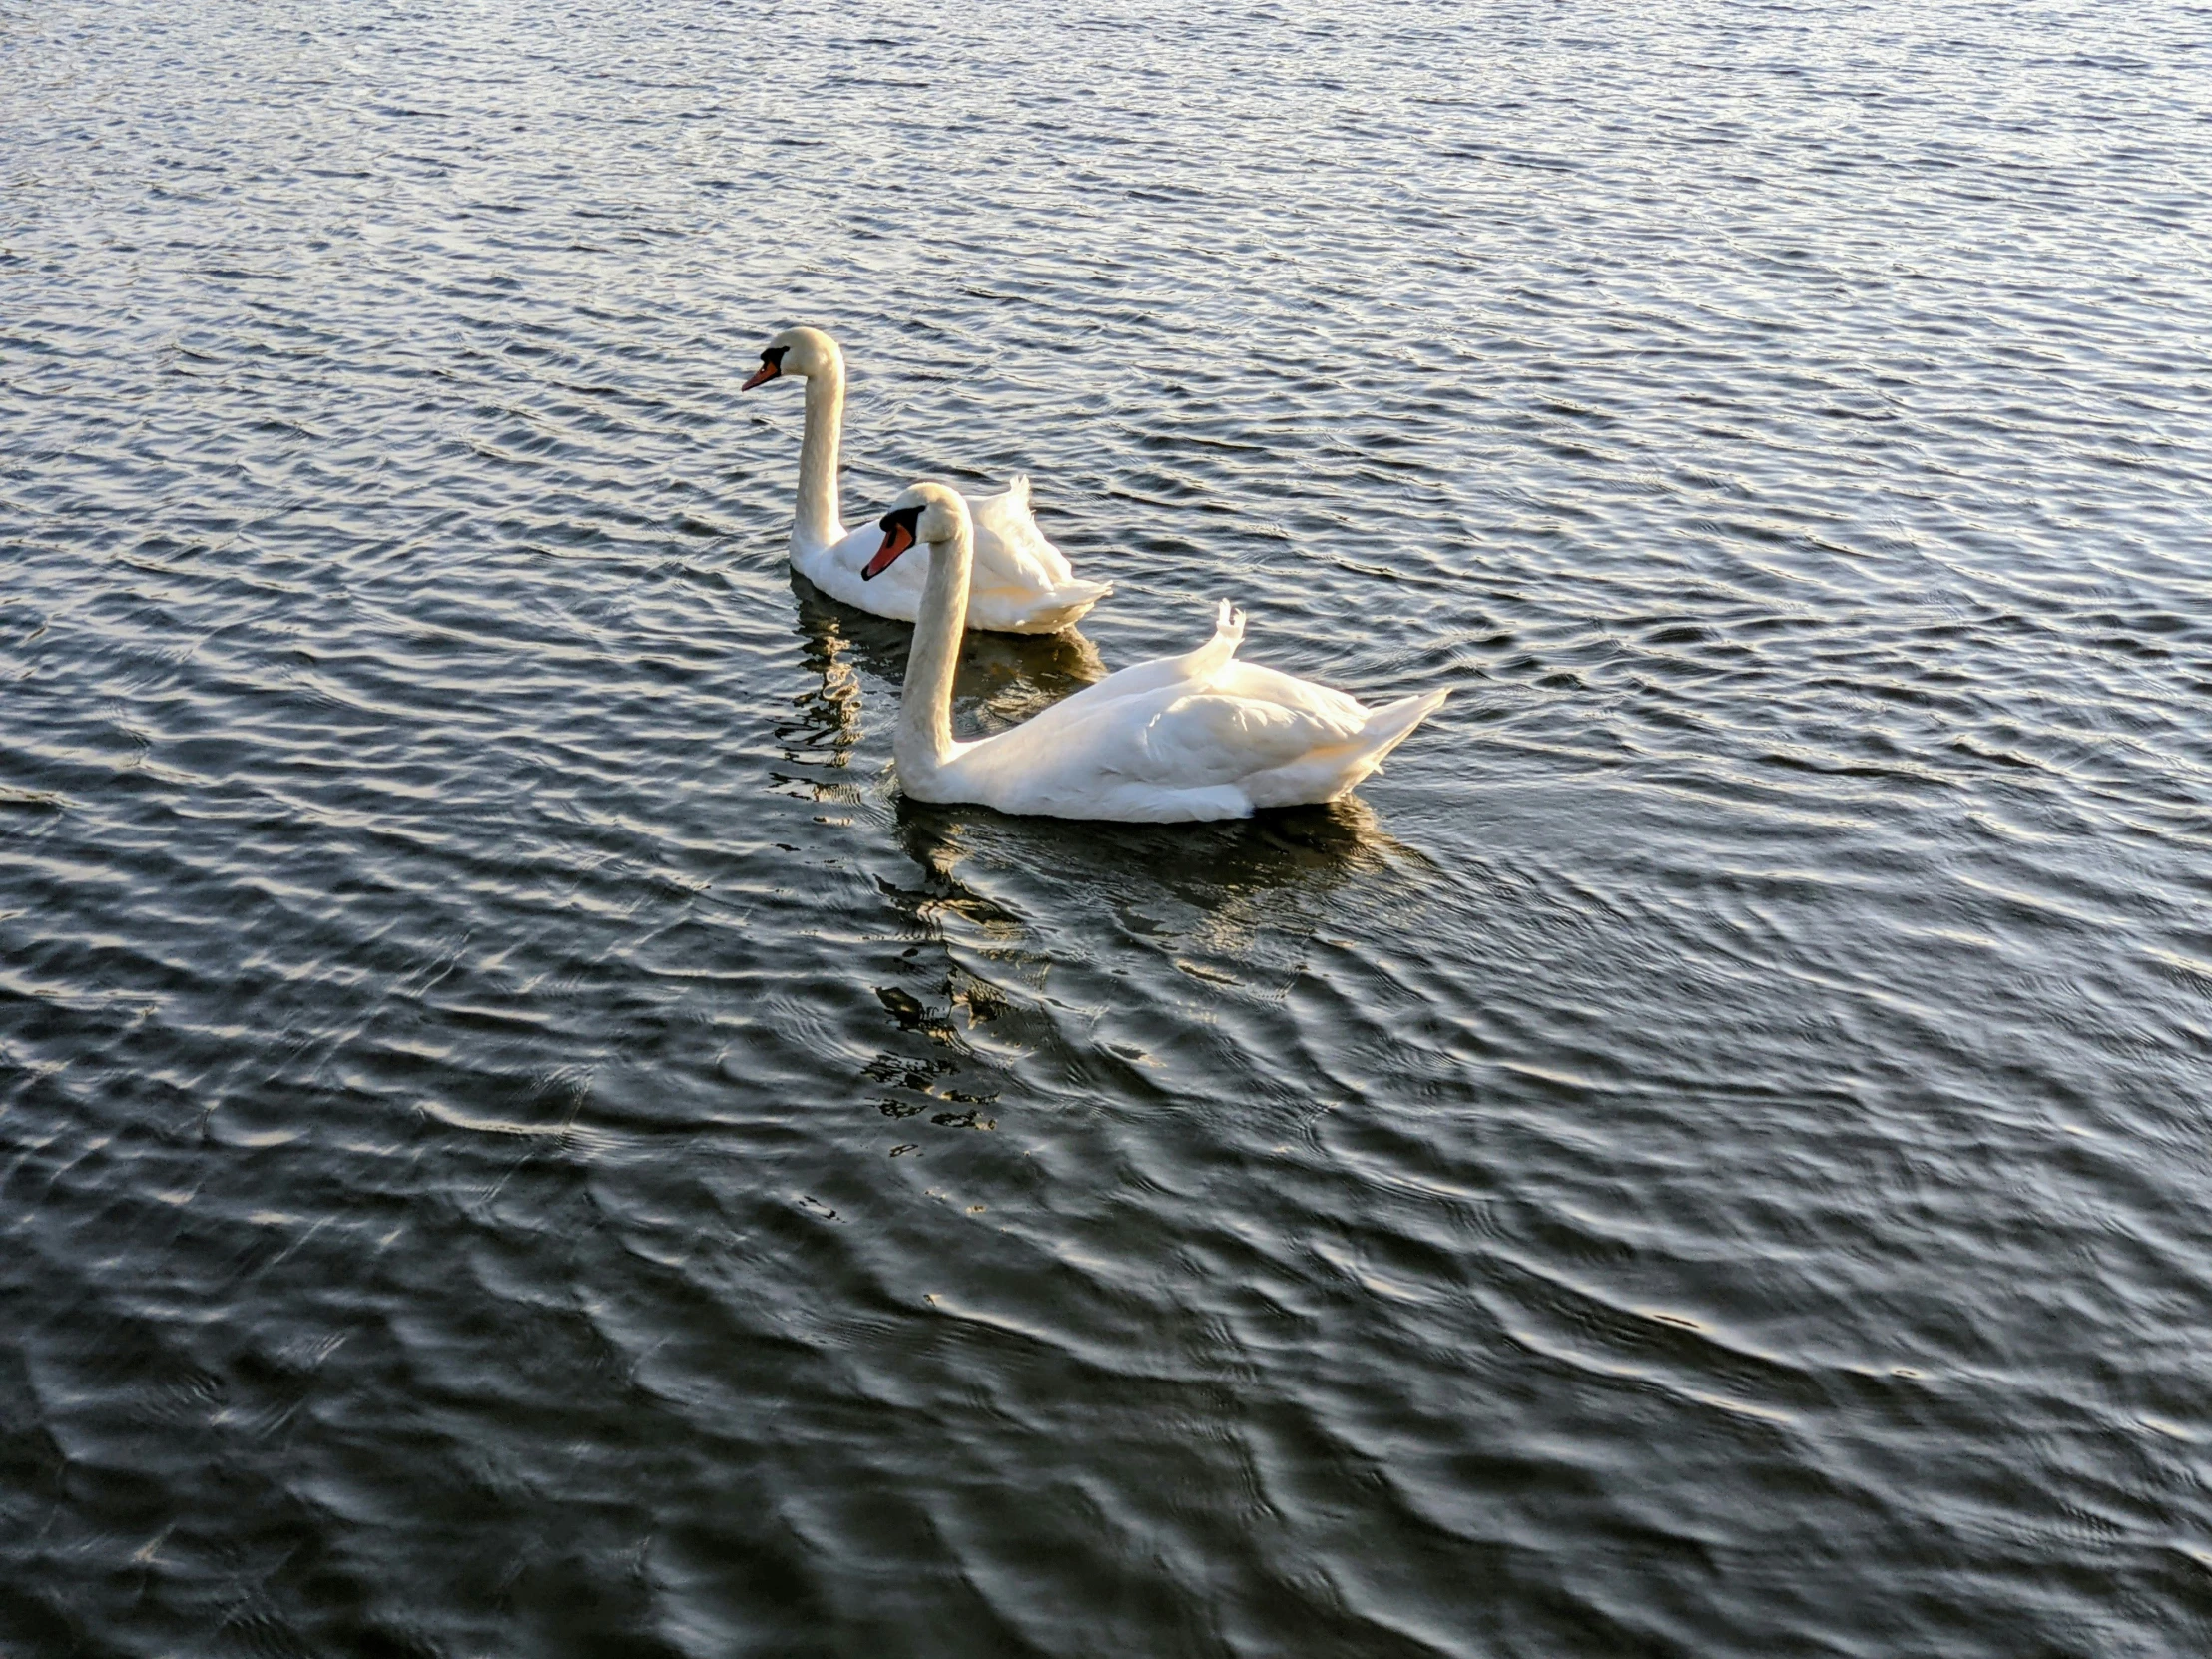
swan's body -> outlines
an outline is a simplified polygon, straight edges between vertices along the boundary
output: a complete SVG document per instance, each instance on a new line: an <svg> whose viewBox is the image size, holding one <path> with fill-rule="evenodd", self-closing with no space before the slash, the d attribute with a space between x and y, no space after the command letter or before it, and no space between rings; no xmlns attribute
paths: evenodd
<svg viewBox="0 0 2212 1659"><path fill-rule="evenodd" d="M789 374L805 377L806 386L797 507L790 545L790 561L814 585L841 602L892 620L915 621L930 562L926 556L871 583L859 574L881 538L871 525L847 534L840 520L837 477L844 389L842 352L827 333L807 327L778 333L763 353L763 369L746 382L746 389ZM1019 633L1050 633L1069 627L1111 589L1076 577L1066 557L1043 536L1032 517L1028 479L1016 476L1004 493L967 499L976 535L974 587L967 620L972 628Z"/></svg>
<svg viewBox="0 0 2212 1659"><path fill-rule="evenodd" d="M886 572L917 539L932 551L894 737L894 755L903 791L921 801L979 803L1010 813L1097 820L1172 822L1246 817L1261 808L1332 801L1350 792L1448 695L1440 690L1369 710L1346 694L1235 658L1245 619L1224 601L1213 637L1191 653L1131 666L1087 687L1020 725L973 743L951 737L950 698L974 551L966 504L949 486L924 483L908 489L884 521L880 548L867 569Z"/></svg>

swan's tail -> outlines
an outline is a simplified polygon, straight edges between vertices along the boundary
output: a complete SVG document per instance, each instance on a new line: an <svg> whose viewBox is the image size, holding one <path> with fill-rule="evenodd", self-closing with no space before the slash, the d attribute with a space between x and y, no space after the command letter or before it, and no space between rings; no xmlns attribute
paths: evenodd
<svg viewBox="0 0 2212 1659"><path fill-rule="evenodd" d="M990 631L1035 634L1055 633L1072 626L1112 590L1110 585L1071 578L1043 590L1002 587L970 592L968 626Z"/></svg>
<svg viewBox="0 0 2212 1659"><path fill-rule="evenodd" d="M1381 769L1382 762L1450 696L1448 689L1406 697L1373 712L1352 740L1318 749L1287 765L1245 779L1242 785L1257 807L1334 802Z"/></svg>
<svg viewBox="0 0 2212 1659"><path fill-rule="evenodd" d="M1416 727L1447 700L1450 693L1448 688L1400 699L1375 712L1364 729L1362 746L1367 764L1363 777L1379 770L1383 759L1410 735Z"/></svg>

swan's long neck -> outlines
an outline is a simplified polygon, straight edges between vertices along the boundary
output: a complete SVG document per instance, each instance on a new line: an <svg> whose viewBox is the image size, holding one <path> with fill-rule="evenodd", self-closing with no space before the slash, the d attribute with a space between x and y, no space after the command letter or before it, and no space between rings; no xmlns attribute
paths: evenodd
<svg viewBox="0 0 2212 1659"><path fill-rule="evenodd" d="M794 540L817 546L829 546L843 535L839 509L837 472L844 392L844 373L841 358L832 354L821 368L807 375Z"/></svg>
<svg viewBox="0 0 2212 1659"><path fill-rule="evenodd" d="M951 697L968 602L973 554L972 528L962 513L953 539L930 547L930 565L912 638L892 752L904 790L920 799L933 799L932 785L938 772L956 753L951 730Z"/></svg>

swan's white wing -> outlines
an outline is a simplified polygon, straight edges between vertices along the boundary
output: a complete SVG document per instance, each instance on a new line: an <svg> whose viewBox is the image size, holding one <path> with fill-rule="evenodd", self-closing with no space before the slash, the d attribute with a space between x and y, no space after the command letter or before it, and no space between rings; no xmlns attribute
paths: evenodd
<svg viewBox="0 0 2212 1659"><path fill-rule="evenodd" d="M1234 782L1253 774L1285 766L1317 750L1345 744L1359 737L1362 723L1271 701L1209 692L1181 697L1153 717L1141 735L1142 773L1147 781L1187 788Z"/></svg>
<svg viewBox="0 0 2212 1659"><path fill-rule="evenodd" d="M1103 701L1091 695L1111 684L1112 677L1048 708L1025 723L971 744L962 744L940 774L962 792L953 799L974 799L1010 812L1040 812L1083 817L1082 806L1127 784L1141 768L1142 737L1153 716L1183 695L1180 687L1157 688Z"/></svg>
<svg viewBox="0 0 2212 1659"><path fill-rule="evenodd" d="M1122 750L1130 746L1155 714L1189 692L1179 680L1165 685L1147 682L1147 674L1177 660L1162 659L1125 669L1068 696L1019 725L966 747L968 753L979 757L988 750L993 769L1013 765L1058 770L1067 765L1119 769L1123 764Z"/></svg>
<svg viewBox="0 0 2212 1659"><path fill-rule="evenodd" d="M1026 476L1016 476L1005 491L992 495L966 497L974 532L977 586L990 587L1018 585L1050 590L1075 580L1069 560L1043 536L1032 515L1030 483Z"/></svg>
<svg viewBox="0 0 2212 1659"><path fill-rule="evenodd" d="M1058 771L1071 764L1162 782L1174 782L1178 767L1192 767L1191 786L1208 785L1241 747L1246 755L1245 772L1278 767L1316 745L1340 743L1360 731L1367 714L1350 696L1234 659L1247 619L1225 600L1217 612L1216 633L1192 652L1133 665L1076 692L1023 724L974 746L975 762L999 774L1016 765Z"/></svg>
<svg viewBox="0 0 2212 1659"><path fill-rule="evenodd" d="M1089 699L1100 686L1090 686L1022 724L962 748L952 767L980 799L1014 812L1035 812L1037 800L1063 803L1080 795L1138 786L1168 790L1201 790L1291 764L1305 754L1359 737L1359 721L1342 721L1243 697L1221 697L1179 685L1151 687L1116 699Z"/></svg>
<svg viewBox="0 0 2212 1659"><path fill-rule="evenodd" d="M1382 761L1448 697L1446 690L1404 698L1368 713L1357 741L1317 749L1283 766L1239 780L1239 786L1256 808L1336 800L1381 768Z"/></svg>
<svg viewBox="0 0 2212 1659"><path fill-rule="evenodd" d="M1074 581L1049 590L1013 586L971 589L966 625L971 629L1034 635L1056 633L1073 626L1112 590L1105 584Z"/></svg>

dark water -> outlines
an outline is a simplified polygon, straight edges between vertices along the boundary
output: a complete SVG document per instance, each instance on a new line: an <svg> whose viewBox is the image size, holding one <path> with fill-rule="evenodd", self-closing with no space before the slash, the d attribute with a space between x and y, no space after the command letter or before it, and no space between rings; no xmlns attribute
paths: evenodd
<svg viewBox="0 0 2212 1659"><path fill-rule="evenodd" d="M0 1652L37 1654L2181 1656L2212 1647L2212 13L2179 4L949 6L0 4ZM1202 637L1218 594L1252 609L1251 656L1374 696L1460 688L1357 803L1234 827L1132 831L902 806L887 761L905 632L818 599L783 564L800 400L735 389L766 334L794 320L835 329L852 360L849 515L916 477L1034 473L1046 530L1116 593L1075 641L977 641L964 720L1013 720L1100 671Z"/></svg>

